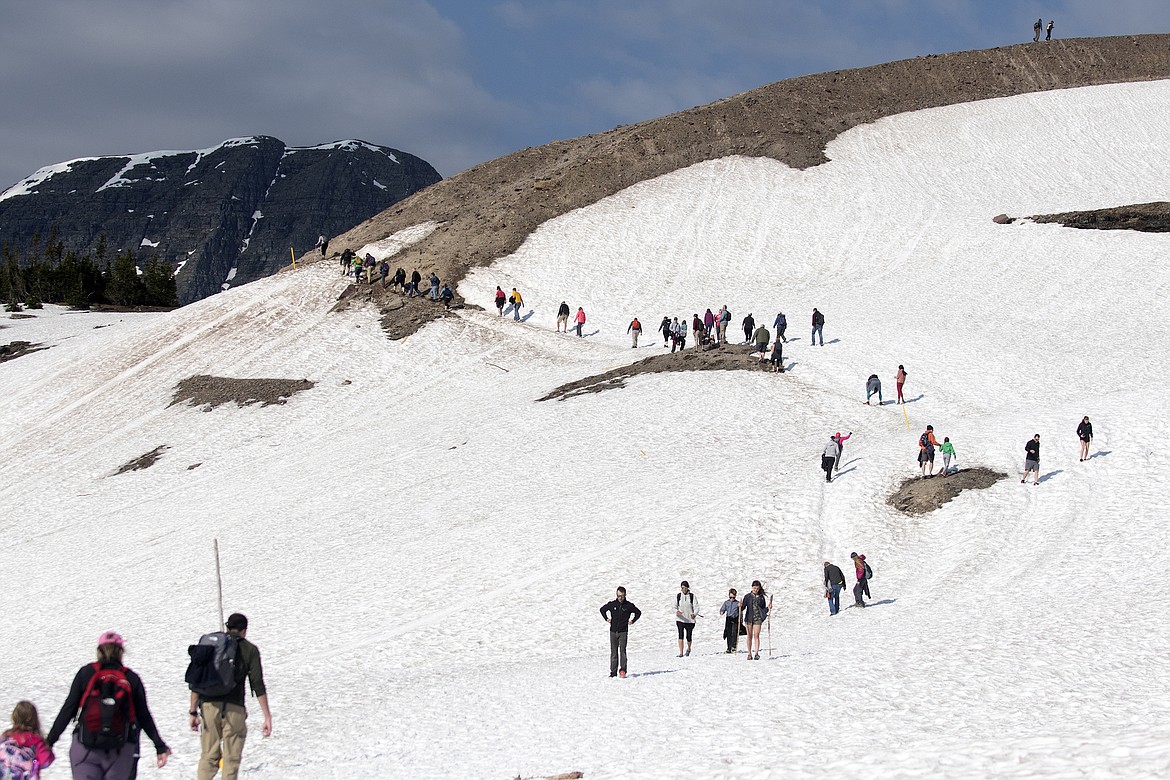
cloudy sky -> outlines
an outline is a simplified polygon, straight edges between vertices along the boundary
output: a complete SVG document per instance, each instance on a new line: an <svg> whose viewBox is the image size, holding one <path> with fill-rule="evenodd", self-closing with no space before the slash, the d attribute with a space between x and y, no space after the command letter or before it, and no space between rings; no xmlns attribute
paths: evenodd
<svg viewBox="0 0 1170 780"><path fill-rule="evenodd" d="M1170 3L1165 0L1044 0L1035 4L991 0L323 0L0 0L0 190L47 164L85 156L210 147L229 137L266 134L300 146L354 137L407 151L428 160L445 176L517 149L651 118L797 75L872 64L924 54L991 47L1030 40L1033 20L1055 18L1058 38L1170 31Z"/></svg>

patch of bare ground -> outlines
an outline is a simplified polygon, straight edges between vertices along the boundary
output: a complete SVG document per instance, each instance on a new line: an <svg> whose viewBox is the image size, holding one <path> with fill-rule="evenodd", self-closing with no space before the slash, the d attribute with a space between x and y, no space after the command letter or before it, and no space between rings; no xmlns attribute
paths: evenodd
<svg viewBox="0 0 1170 780"><path fill-rule="evenodd" d="M1057 223L1067 227L1082 229L1113 230L1129 230L1141 232L1164 233L1170 232L1170 202L1153 202L1102 209L1030 216L1029 220L1039 223Z"/></svg>
<svg viewBox="0 0 1170 780"><path fill-rule="evenodd" d="M537 400L563 400L587 394L625 387L627 380L635 376L654 373L696 371L737 370L771 371L770 363L759 360L759 353L752 353L750 346L730 344L708 350L693 348L674 353L658 355L646 358L635 363L562 385Z"/></svg>
<svg viewBox="0 0 1170 780"><path fill-rule="evenodd" d="M15 341L5 345L0 345L0 363L15 359L19 357L49 348L42 345L24 341Z"/></svg>
<svg viewBox="0 0 1170 780"><path fill-rule="evenodd" d="M258 403L262 406L286 404L287 399L298 393L312 388L315 383L306 379L245 379L221 377L206 375L196 375L178 382L170 406L190 400L191 405L204 407L204 411L209 411L222 404L233 402L240 407Z"/></svg>
<svg viewBox="0 0 1170 780"><path fill-rule="evenodd" d="M331 311L342 311L355 304L370 304L378 307L382 328L390 339L402 339L414 333L427 323L451 315L456 311L465 308L481 309L481 307L467 305L459 295L455 297L449 309L441 304L426 297L408 297L400 292L383 289L376 281L374 285L350 284L342 293Z"/></svg>
<svg viewBox="0 0 1170 780"><path fill-rule="evenodd" d="M1006 474L981 467L959 469L945 477L937 476L930 478L915 477L904 480L898 489L886 501L904 514L922 515L938 509L944 504L949 502L965 490L988 488L1000 480L1006 478Z"/></svg>
<svg viewBox="0 0 1170 780"><path fill-rule="evenodd" d="M132 471L142 470L153 466L159 459L164 451L170 448L166 445L160 445L154 449L122 465L115 472L115 476Z"/></svg>
<svg viewBox="0 0 1170 780"><path fill-rule="evenodd" d="M427 275L432 271L453 287L471 270L513 253L540 224L636 184L701 162L733 155L773 158L800 170L826 162L825 144L851 128L904 112L1055 89L1170 78L1170 35L1143 35L1030 43L985 50L932 55L864 68L810 75L770 84L726 99L634 125L522 150L474 167L424 189L331 241L331 247L356 249L410 226L433 220L442 224L429 237L413 246L399 264ZM444 311L436 306L418 318L406 314L392 329L396 337L408 335Z"/></svg>

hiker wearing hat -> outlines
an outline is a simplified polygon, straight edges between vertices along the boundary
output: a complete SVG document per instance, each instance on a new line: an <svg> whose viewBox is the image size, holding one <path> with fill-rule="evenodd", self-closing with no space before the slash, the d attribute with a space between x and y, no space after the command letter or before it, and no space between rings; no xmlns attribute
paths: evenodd
<svg viewBox="0 0 1170 780"><path fill-rule="evenodd" d="M725 622L724 637L727 642L726 654L736 654L739 636L741 631L746 634L746 628L744 628L740 619L740 607L736 589L730 588L728 598L720 608L720 614L725 615Z"/></svg>
<svg viewBox="0 0 1170 780"><path fill-rule="evenodd" d="M680 585L680 592L676 594L675 609L676 624L678 631L678 657L684 657L684 637L686 643L685 656L689 656L691 652L692 637L697 615L697 608L694 596L690 591L688 582L684 580Z"/></svg>
<svg viewBox="0 0 1170 780"><path fill-rule="evenodd" d="M863 595L871 598L868 586L868 580L872 575L872 571L869 566L865 561L865 555L852 552L850 556L854 563L857 581L853 589L853 594L855 598L855 606L860 607L864 607L865 603L862 597Z"/></svg>
<svg viewBox="0 0 1170 780"><path fill-rule="evenodd" d="M920 451L918 457L918 461L920 465L922 477L933 476L934 472L934 460L935 448L939 446L934 434L932 425L928 425L919 440ZM927 465L930 465L930 475L927 474Z"/></svg>
<svg viewBox="0 0 1170 780"><path fill-rule="evenodd" d="M825 473L825 478L826 482L832 482L832 475L839 453L838 444L835 437L830 436L830 440L824 449L821 458L821 466Z"/></svg>
<svg viewBox="0 0 1170 780"><path fill-rule="evenodd" d="M263 713L262 735L266 737L272 733L272 718L267 699L259 648L247 640L248 619L243 614L233 613L228 618L225 625L229 633L235 635L238 641L236 660L236 686L224 696L200 696L192 691L190 699L190 729L198 732L202 723L200 738L201 753L197 773L198 780L211 780L220 768L222 758L222 780L237 780L244 745L247 734L244 681L248 683Z"/></svg>
<svg viewBox="0 0 1170 780"><path fill-rule="evenodd" d="M839 432L835 432L832 438L837 446L836 458L834 464L834 471L839 471L839 468L843 452L843 443L852 436L852 432L844 436Z"/></svg>
<svg viewBox="0 0 1170 780"><path fill-rule="evenodd" d="M117 632L107 631L99 636L97 650L97 661L82 667L75 675L69 694L45 740L47 747L52 748L72 719L77 718L69 753L73 779L78 780L127 780L136 774L140 731L145 733L155 746L158 768L165 766L171 751L161 738L147 704L145 689L139 675L123 665L124 640Z"/></svg>
<svg viewBox="0 0 1170 780"><path fill-rule="evenodd" d="M824 580L830 616L837 614L840 610L839 595L846 585L845 577L841 569L828 561L824 561Z"/></svg>

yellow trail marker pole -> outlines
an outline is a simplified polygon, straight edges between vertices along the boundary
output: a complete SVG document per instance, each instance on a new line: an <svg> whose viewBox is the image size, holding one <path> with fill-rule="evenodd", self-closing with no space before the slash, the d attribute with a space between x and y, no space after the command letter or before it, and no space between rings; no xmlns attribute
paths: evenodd
<svg viewBox="0 0 1170 780"><path fill-rule="evenodd" d="M910 429L910 424L904 403L903 406L903 411L906 422L906 425L907 429Z"/></svg>
<svg viewBox="0 0 1170 780"><path fill-rule="evenodd" d="M296 267L296 260L295 253L292 247L290 245L290 254L292 257L292 265L295 270Z"/></svg>

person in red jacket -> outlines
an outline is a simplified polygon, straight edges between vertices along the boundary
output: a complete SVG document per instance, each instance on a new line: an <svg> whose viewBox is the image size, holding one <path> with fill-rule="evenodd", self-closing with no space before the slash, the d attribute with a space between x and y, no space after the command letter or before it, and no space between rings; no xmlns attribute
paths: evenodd
<svg viewBox="0 0 1170 780"><path fill-rule="evenodd" d="M0 776L5 777L20 778L24 780L38 780L41 776L41 770L52 764L55 759L53 752L46 746L38 713L34 704L26 699L18 702L12 713L12 726L0 736Z"/></svg>
<svg viewBox="0 0 1170 780"><path fill-rule="evenodd" d="M586 321L586 316L582 307L579 307L574 319L576 329L576 333L579 337L583 337L582 329L584 324Z"/></svg>

